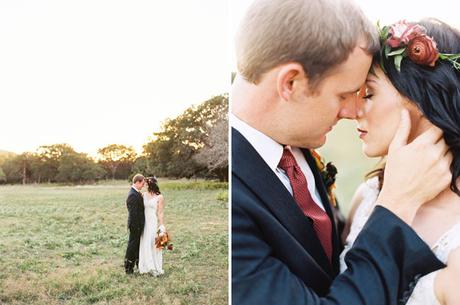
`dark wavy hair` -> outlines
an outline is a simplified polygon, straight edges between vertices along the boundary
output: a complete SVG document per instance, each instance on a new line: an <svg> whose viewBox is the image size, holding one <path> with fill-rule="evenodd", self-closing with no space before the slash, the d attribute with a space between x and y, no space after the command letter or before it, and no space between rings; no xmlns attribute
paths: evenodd
<svg viewBox="0 0 460 305"><path fill-rule="evenodd" d="M147 187L148 192L153 193L157 195L161 194L158 184L158 182L156 178L154 177L148 177L147 179L146 177Z"/></svg>
<svg viewBox="0 0 460 305"><path fill-rule="evenodd" d="M379 65L382 61L385 73L398 92L416 104L426 118L433 124L442 129L445 141L453 155L453 160L450 167L452 173L451 190L460 196L460 191L456 184L457 179L460 175L460 72L454 68L452 63L446 60L437 59L435 67L418 65L405 56L402 60L400 73L395 67L393 57L386 58L378 52L374 57L374 65ZM460 32L447 24L436 19L422 19L418 24L426 28L428 36L433 38L440 53L460 53ZM367 176L378 176L381 180L383 177L383 169L376 169Z"/></svg>

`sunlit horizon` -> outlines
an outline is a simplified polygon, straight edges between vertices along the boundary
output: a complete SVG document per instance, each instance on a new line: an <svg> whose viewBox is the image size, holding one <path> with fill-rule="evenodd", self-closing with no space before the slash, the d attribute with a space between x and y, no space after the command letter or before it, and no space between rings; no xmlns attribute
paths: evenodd
<svg viewBox="0 0 460 305"><path fill-rule="evenodd" d="M76 2L68 0L1 0L0 5L0 37L3 46L0 50L0 149L17 153L36 150L39 146L66 143L70 145L77 151L96 156L98 149L111 144L120 144L134 147L138 153L142 153L142 147L161 126L166 119L175 117L192 105L197 105L215 96L228 92L230 73L228 62L227 33L228 10L226 1L201 0L193 3L185 0L171 3L144 0L135 2L102 0L98 1L83 0Z"/></svg>
<svg viewBox="0 0 460 305"><path fill-rule="evenodd" d="M100 145L94 148L87 150L78 148L88 146L84 143L80 143L83 145L75 145L69 142L60 142L58 141L46 143L41 143L34 147L21 150L7 149L0 147L0 151L3 151L17 154L21 154L26 152L30 152L32 153L36 152L39 147L43 146L47 146L61 144L66 144L72 147L76 152L81 153L85 153L94 159L98 159L98 150L102 148L111 144L118 144L123 145L134 148L139 156L141 156L143 152L143 146L149 142L155 139L154 133L161 131L161 127L166 120L175 118L186 110L190 107L197 106L202 103L210 99L215 96L223 94L228 92L222 92L221 94L217 94L204 99L199 102L188 105L185 105L183 109L179 109L177 113L173 114L161 121L157 122L158 126L148 135L145 137L145 141L140 144L136 145L130 144L129 141L127 143L117 142L107 142Z"/></svg>

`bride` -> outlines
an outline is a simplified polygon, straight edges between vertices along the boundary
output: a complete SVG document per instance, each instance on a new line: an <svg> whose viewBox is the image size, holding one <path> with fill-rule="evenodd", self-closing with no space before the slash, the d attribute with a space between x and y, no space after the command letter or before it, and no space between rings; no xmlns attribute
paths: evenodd
<svg viewBox="0 0 460 305"><path fill-rule="evenodd" d="M155 247L155 240L158 230L160 235L165 234L166 230L164 224L164 198L160 191L156 177L146 178L148 191L143 194L145 217L145 226L140 240L139 259L139 273L149 273L155 276L160 275L164 273L162 265L162 250Z"/></svg>
<svg viewBox="0 0 460 305"><path fill-rule="evenodd" d="M380 30L382 49L374 58L374 63L366 81L365 91L358 103L357 116L358 128L363 144L363 152L370 157L385 157L388 152L389 146L400 120L402 108L408 109L412 128L409 139L413 139L434 124L443 130L445 140L454 156L451 164L452 178L451 185L435 198L421 207L417 213L412 227L428 245L440 260L449 266L445 269L431 273L419 279L412 293L404 296L408 305L445 305L458 304L459 290L453 280L458 283L458 274L452 274L460 264L460 256L456 255L460 246L460 193L458 179L460 175L460 64L454 54L460 53L460 32L446 24L434 19L429 19L416 23L400 22ZM379 168L367 176L368 180L359 187L354 197L349 219L351 226L341 258L341 272L347 268L344 258L372 211L383 183L384 171L384 163Z"/></svg>

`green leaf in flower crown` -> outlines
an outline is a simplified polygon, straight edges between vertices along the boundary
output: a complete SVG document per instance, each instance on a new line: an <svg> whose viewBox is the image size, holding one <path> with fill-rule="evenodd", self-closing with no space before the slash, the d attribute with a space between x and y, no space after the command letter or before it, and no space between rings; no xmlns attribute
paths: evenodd
<svg viewBox="0 0 460 305"><path fill-rule="evenodd" d="M394 63L397 70L399 73L401 70L401 62L403 58L403 55L399 54L394 57Z"/></svg>
<svg viewBox="0 0 460 305"><path fill-rule="evenodd" d="M380 66L383 71L385 74L387 73L385 68L384 66L383 57L381 54L380 59ZM382 53L382 49L380 52Z"/></svg>
<svg viewBox="0 0 460 305"><path fill-rule="evenodd" d="M440 53L439 56L440 59L444 60L448 60L453 66L456 70L460 71L460 62L459 62L456 60L460 58L460 53L458 54L452 54Z"/></svg>
<svg viewBox="0 0 460 305"><path fill-rule="evenodd" d="M389 28L388 26L381 27L380 25L380 21L377 21L377 25L380 41L382 42L386 40L388 36Z"/></svg>
<svg viewBox="0 0 460 305"><path fill-rule="evenodd" d="M407 48L402 48L398 49L387 54L387 56L393 56L402 54L406 49Z"/></svg>
<svg viewBox="0 0 460 305"><path fill-rule="evenodd" d="M383 38L386 39L388 38L390 27L388 26L384 26L382 30Z"/></svg>
<svg viewBox="0 0 460 305"><path fill-rule="evenodd" d="M389 45L385 45L384 50L385 59L386 57L387 59L391 50L391 47Z"/></svg>
<svg viewBox="0 0 460 305"><path fill-rule="evenodd" d="M460 58L460 54L450 54L440 53L439 56L442 59L449 59L454 60Z"/></svg>

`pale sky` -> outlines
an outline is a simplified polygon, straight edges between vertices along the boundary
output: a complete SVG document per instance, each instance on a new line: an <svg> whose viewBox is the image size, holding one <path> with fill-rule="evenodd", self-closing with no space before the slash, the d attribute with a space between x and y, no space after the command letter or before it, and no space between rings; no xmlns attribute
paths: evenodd
<svg viewBox="0 0 460 305"><path fill-rule="evenodd" d="M166 118L176 116L193 104L197 104L229 90L230 60L228 41L228 4L226 0L165 1L115 0L0 0L0 149L16 152L31 151L43 144L68 143L78 151L95 154L97 149L112 143L132 145L140 152L142 146Z"/></svg>
<svg viewBox="0 0 460 305"><path fill-rule="evenodd" d="M365 14L375 23L379 19L382 25L390 24L403 19L410 21L416 21L425 17L434 17L460 29L460 21L458 11L459 6L458 1L450 0L439 1L427 0L386 0L382 1L370 0L354 0L362 9ZM232 67L232 71L236 71L236 62L234 54L234 46L233 42L238 25L246 10L253 1L249 0L231 0L229 8L230 10L230 38L232 41L232 49L230 54L230 58Z"/></svg>

